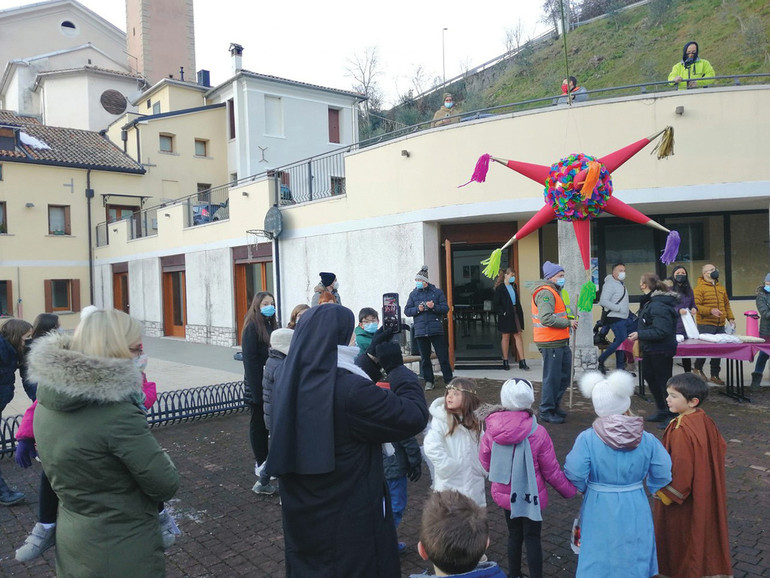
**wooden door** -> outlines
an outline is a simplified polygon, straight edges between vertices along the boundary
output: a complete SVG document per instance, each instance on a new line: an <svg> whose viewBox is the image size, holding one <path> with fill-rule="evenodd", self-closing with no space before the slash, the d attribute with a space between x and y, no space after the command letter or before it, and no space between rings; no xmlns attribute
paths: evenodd
<svg viewBox="0 0 770 578"><path fill-rule="evenodd" d="M240 344L245 316L255 294L262 291L273 292L272 262L241 263L235 264L235 309L237 329L237 343Z"/></svg>
<svg viewBox="0 0 770 578"><path fill-rule="evenodd" d="M185 271L163 272L163 294L164 298L163 302L164 312L164 334L167 336L180 337L184 338L186 335L185 329L186 323L186 306Z"/></svg>
<svg viewBox="0 0 770 578"><path fill-rule="evenodd" d="M130 313L129 293L128 282L128 272L113 273L113 307L118 310L122 311L126 313Z"/></svg>

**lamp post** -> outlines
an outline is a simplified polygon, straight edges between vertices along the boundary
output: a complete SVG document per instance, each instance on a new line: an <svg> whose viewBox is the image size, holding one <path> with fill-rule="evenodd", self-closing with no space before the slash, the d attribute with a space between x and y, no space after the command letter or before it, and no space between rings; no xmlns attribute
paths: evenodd
<svg viewBox="0 0 770 578"><path fill-rule="evenodd" d="M444 85L446 84L445 61L445 32L449 29L445 27L442 30L442 76Z"/></svg>

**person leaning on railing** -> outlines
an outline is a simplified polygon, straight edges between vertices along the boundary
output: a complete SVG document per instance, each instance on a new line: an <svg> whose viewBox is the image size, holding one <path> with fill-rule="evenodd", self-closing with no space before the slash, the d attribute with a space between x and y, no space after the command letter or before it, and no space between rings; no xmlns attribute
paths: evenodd
<svg viewBox="0 0 770 578"><path fill-rule="evenodd" d="M667 79L673 83L677 83L677 89L682 89L708 86L714 82L715 71L709 61L699 58L699 47L697 42L691 41L685 44L681 61L674 65Z"/></svg>

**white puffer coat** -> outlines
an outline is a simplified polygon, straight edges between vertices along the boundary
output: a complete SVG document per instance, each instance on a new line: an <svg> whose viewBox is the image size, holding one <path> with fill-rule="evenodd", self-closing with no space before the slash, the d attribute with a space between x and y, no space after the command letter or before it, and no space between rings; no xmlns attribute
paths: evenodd
<svg viewBox="0 0 770 578"><path fill-rule="evenodd" d="M432 490L439 491L454 489L469 497L482 507L486 507L485 479L486 474L478 458L480 441L480 436L460 425L456 427L452 435L447 435L450 424L450 417L444 406L444 396L435 400L430 407L431 421L424 442L425 455L432 462L435 471Z"/></svg>

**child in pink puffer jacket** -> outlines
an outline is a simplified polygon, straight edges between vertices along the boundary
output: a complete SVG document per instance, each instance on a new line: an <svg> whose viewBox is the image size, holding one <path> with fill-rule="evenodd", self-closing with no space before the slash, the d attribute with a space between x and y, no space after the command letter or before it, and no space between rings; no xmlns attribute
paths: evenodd
<svg viewBox="0 0 770 578"><path fill-rule="evenodd" d="M530 408L535 398L531 383L522 379L511 379L506 381L501 390L501 405L484 408L486 429L480 444L479 459L485 470L489 471L492 498L504 511L509 532L508 546L509 574L512 578L521 576L522 544L526 544L527 558L530 578L542 578L542 552L540 538L542 523L541 510L547 506L548 498L546 481L565 498L572 498L577 490L565 477L557 460L551 439L544 427L539 427Z"/></svg>

